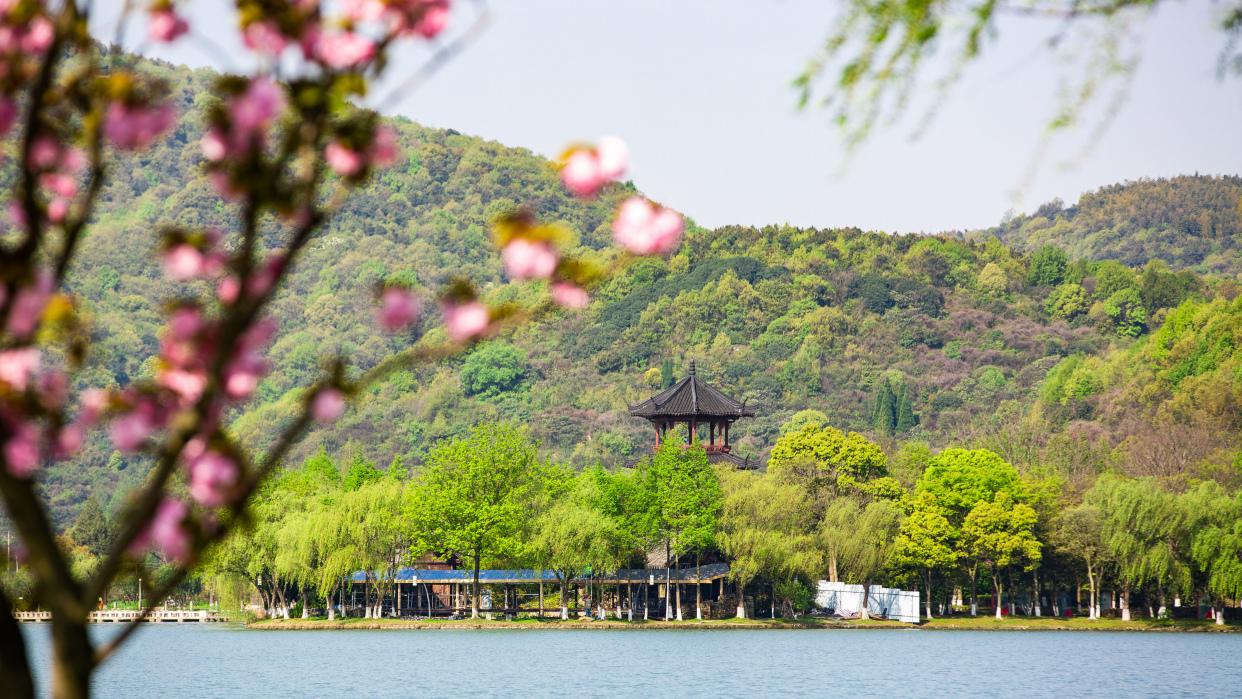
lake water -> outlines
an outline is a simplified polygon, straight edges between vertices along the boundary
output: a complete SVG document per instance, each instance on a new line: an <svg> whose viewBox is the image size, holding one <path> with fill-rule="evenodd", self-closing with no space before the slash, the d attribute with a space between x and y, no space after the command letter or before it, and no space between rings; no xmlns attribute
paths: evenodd
<svg viewBox="0 0 1242 699"><path fill-rule="evenodd" d="M142 629L97 676L96 692L99 697L403 697L512 696L707 697L735 696L988 697L1017 696L1076 697L1242 697L1242 634L921 631L917 630L528 630L248 631L235 626L163 624ZM41 678L47 678L47 627L26 627ZM101 637L116 632L111 627L94 627Z"/></svg>

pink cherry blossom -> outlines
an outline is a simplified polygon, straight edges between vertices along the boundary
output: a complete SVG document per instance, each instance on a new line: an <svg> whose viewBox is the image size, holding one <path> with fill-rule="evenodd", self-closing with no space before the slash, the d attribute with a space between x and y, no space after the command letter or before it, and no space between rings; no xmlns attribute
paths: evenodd
<svg viewBox="0 0 1242 699"><path fill-rule="evenodd" d="M191 339L202 331L205 325L202 313L198 308L191 306L182 306L171 312L168 325L171 337L177 340L187 340Z"/></svg>
<svg viewBox="0 0 1242 699"><path fill-rule="evenodd" d="M144 400L128 412L115 419L110 426L110 438L118 450L127 453L133 453L139 450L148 437L160 427L157 408L149 400Z"/></svg>
<svg viewBox="0 0 1242 699"><path fill-rule="evenodd" d="M54 456L58 459L65 459L71 457L79 451L84 443L86 430L83 424L76 422L64 426L58 433L54 445Z"/></svg>
<svg viewBox="0 0 1242 699"><path fill-rule="evenodd" d="M386 330L392 332L401 330L409 326L419 318L422 309L420 300L415 294L405 288L394 286L389 286L382 292L380 301L379 318L380 325Z"/></svg>
<svg viewBox="0 0 1242 699"><path fill-rule="evenodd" d="M237 484L240 469L233 459L213 450L207 450L189 463L190 476L189 489L192 498L200 504L209 507L219 506L228 501L231 492Z"/></svg>
<svg viewBox="0 0 1242 699"><path fill-rule="evenodd" d="M60 197L55 197L48 205L47 214L48 220L54 223L62 223L67 218L70 205L70 200Z"/></svg>
<svg viewBox="0 0 1242 699"><path fill-rule="evenodd" d="M51 296L54 282L50 273L46 271L41 271L34 282L19 289L12 303L7 321L7 330L21 340L30 336L38 326L47 303Z"/></svg>
<svg viewBox="0 0 1242 699"><path fill-rule="evenodd" d="M73 197L77 191L77 181L73 176L65 173L57 172L48 172L40 176L40 184L44 188L63 198Z"/></svg>
<svg viewBox="0 0 1242 699"><path fill-rule="evenodd" d="M206 159L211 162L217 162L224 159L228 154L229 150L227 141L223 134L215 127L206 131L201 140L201 152Z"/></svg>
<svg viewBox="0 0 1242 699"><path fill-rule="evenodd" d="M239 298L241 285L239 280L234 276L228 276L220 281L217 288L217 298L223 303L227 305L233 304Z"/></svg>
<svg viewBox="0 0 1242 699"><path fill-rule="evenodd" d="M576 150L566 161L561 171L561 178L566 187L574 194L578 196L590 196L597 192L606 180L600 168L599 161L593 153L587 150Z"/></svg>
<svg viewBox="0 0 1242 699"><path fill-rule="evenodd" d="M137 150L145 148L162 135L176 122L177 111L171 104L155 105L128 105L115 101L109 107L105 118L104 129L107 136L120 148L128 150Z"/></svg>
<svg viewBox="0 0 1242 699"><path fill-rule="evenodd" d="M96 388L91 388L82 392L80 401L82 407L78 418L84 425L94 425L98 420L107 406L110 395L108 391Z"/></svg>
<svg viewBox="0 0 1242 699"><path fill-rule="evenodd" d="M624 174L628 167L629 159L629 148L618 136L607 136L599 140L596 149L596 155L600 172L603 177L609 180L614 180Z"/></svg>
<svg viewBox="0 0 1242 699"><path fill-rule="evenodd" d="M351 20L358 22L376 21L381 18L387 8L382 0L344 0L341 4L343 14Z"/></svg>
<svg viewBox="0 0 1242 699"><path fill-rule="evenodd" d="M171 9L162 9L151 13L148 23L148 36L155 41L166 43L172 42L188 31L189 27L185 19L178 15Z"/></svg>
<svg viewBox="0 0 1242 699"><path fill-rule="evenodd" d="M268 57L275 57L282 53L289 43L288 38L281 33L275 23L270 21L259 21L248 24L243 31L243 42L245 46L255 52Z"/></svg>
<svg viewBox="0 0 1242 699"><path fill-rule="evenodd" d="M200 399L207 383L207 377L201 372L182 369L169 369L159 373L158 382L178 396L180 405L185 406L192 405Z"/></svg>
<svg viewBox="0 0 1242 699"><path fill-rule="evenodd" d="M39 443L40 434L37 424L30 420L20 419L9 425L10 433L9 439L4 445L4 453L9 473L13 476L19 478L29 478L38 467L40 462Z"/></svg>
<svg viewBox="0 0 1242 699"><path fill-rule="evenodd" d="M134 540L129 549L131 553L138 554L152 546L168 558L184 562L190 554L190 533L184 528L184 523L189 513L188 505L182 501L167 498L159 504L151 521L147 526Z"/></svg>
<svg viewBox="0 0 1242 699"><path fill-rule="evenodd" d="M431 39L440 34L447 26L450 16L449 4L448 0L424 0L425 7L420 18L412 25L412 30L426 38Z"/></svg>
<svg viewBox="0 0 1242 699"><path fill-rule="evenodd" d="M551 284L551 295L554 302L563 307L574 309L583 309L589 304L590 298L586 290L575 284L568 282L561 281Z"/></svg>
<svg viewBox="0 0 1242 699"><path fill-rule="evenodd" d="M343 414L346 407L345 395L338 389L329 387L318 391L311 402L310 411L313 418L318 422L325 424L335 422Z"/></svg>
<svg viewBox="0 0 1242 699"><path fill-rule="evenodd" d="M235 127L244 132L255 132L266 128L285 108L286 99L284 90L268 77L261 77L252 80L243 94L233 99L230 104L230 116Z"/></svg>
<svg viewBox="0 0 1242 699"><path fill-rule="evenodd" d="M510 278L517 280L524 279L547 278L554 272L559 261L558 255L551 245L542 241L533 241L523 238L515 238L502 248L501 257Z"/></svg>
<svg viewBox="0 0 1242 699"><path fill-rule="evenodd" d="M188 243L181 243L170 248L163 254L163 266L166 276L173 281L186 281L197 278L203 273L205 265L203 252Z"/></svg>
<svg viewBox="0 0 1242 699"><path fill-rule="evenodd" d="M52 168L60 160L63 148L55 139L45 135L41 135L36 138L31 145L30 163L34 168L43 170Z"/></svg>
<svg viewBox="0 0 1242 699"><path fill-rule="evenodd" d="M46 51L52 42L55 32L52 22L45 16L39 15L30 20L27 26L26 31L21 40L21 47L23 51L33 54L41 54Z"/></svg>
<svg viewBox="0 0 1242 699"><path fill-rule="evenodd" d="M268 371L268 364L261 351L270 340L275 330L275 322L268 319L253 326L240 338L235 356L225 369L224 381L226 394L233 399L247 398L255 391L262 377Z"/></svg>
<svg viewBox="0 0 1242 699"><path fill-rule="evenodd" d="M324 155L327 163L334 171L344 177L352 177L356 175L363 169L365 162L361 154L337 141L333 141L326 146Z"/></svg>
<svg viewBox="0 0 1242 699"><path fill-rule="evenodd" d="M25 391L29 383L30 377L39 369L41 358L39 350L31 347L0 351L0 381L6 382L13 391Z"/></svg>
<svg viewBox="0 0 1242 699"><path fill-rule="evenodd" d="M314 48L315 56L326 65L338 70L355 68L373 59L375 54L375 43L366 37L354 32L332 32L320 34Z"/></svg>
<svg viewBox="0 0 1242 699"><path fill-rule="evenodd" d="M376 129L374 139L370 149L370 157L372 166L381 168L391 166L397 162L399 151L396 132L391 126L383 125Z"/></svg>
<svg viewBox="0 0 1242 699"><path fill-rule="evenodd" d="M671 251L678 244L684 228L684 223L681 215L669 209L657 210L652 204L642 197L634 196L623 202L613 223L614 239L619 245L634 254L643 255L662 254Z"/></svg>
<svg viewBox="0 0 1242 699"><path fill-rule="evenodd" d="M446 303L442 309L446 329L450 337L456 342L465 342L479 337L487 331L490 325L490 312L484 304L476 300L472 300L462 303Z"/></svg>
<svg viewBox="0 0 1242 699"><path fill-rule="evenodd" d="M16 120L18 113L17 101L6 95L0 97L0 137L4 136L12 127Z"/></svg>

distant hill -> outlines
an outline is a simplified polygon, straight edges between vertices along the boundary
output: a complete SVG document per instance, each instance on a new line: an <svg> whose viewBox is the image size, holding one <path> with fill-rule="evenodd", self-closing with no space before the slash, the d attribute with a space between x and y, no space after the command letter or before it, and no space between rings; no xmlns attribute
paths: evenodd
<svg viewBox="0 0 1242 699"><path fill-rule="evenodd" d="M1075 205L1066 207L1059 199L1045 204L1030 215L1017 216L981 234L994 235L1019 250L1028 252L1049 244L1065 249L1073 259L1116 260L1137 268L1152 259L1162 259L1174 268L1242 277L1242 177L1233 175L1215 176L1197 175L1144 179L1108 186L1083 195Z"/></svg>
<svg viewBox="0 0 1242 699"><path fill-rule="evenodd" d="M383 466L396 457L415 467L431 445L485 420L504 418L528 421L549 456L578 464L623 462L651 447L650 426L629 416L626 408L680 377L693 357L702 377L752 406L759 416L738 423L731 434L739 452L760 457L771 447L782 422L799 409L822 409L838 427L868 432L891 448L897 440L920 439L934 445L975 442L1034 406L1048 371L1070 356L1102 357L1131 345L1183 299L1238 292L1218 280L1155 270L1140 275L1119 266L1044 264L1034 277L1028 251L1053 241L1081 257L1073 230L1157 230L1178 201L1181 221L1205 221L1213 244L1176 264L1230 272L1226 252L1237 249L1237 214L1228 215L1227 192L1242 189L1240 178L1181 178L1119 185L1085 196L1077 207L1049 209L996 232L1003 240L884 234L859 230L690 226L684 247L669 259L644 260L596 290L591 306L480 346L467 355L392 375L335 425L315 428L292 456L299 460L320 449L361 454ZM610 242L609 215L633 185L615 185L593 202L570 198L547 161L524 149L396 119L404 161L355 194L306 252L288 288L271 309L282 334L268 353L274 366L250 407L233 417L232 430L251 446L264 447L296 408L300 388L318 376L323 359L340 353L360 371L440 325L434 311L407 337L381 334L372 320L374 285L397 276L429 291L454 274L478 279L489 300L519 299L540 292L529 285L508 285L489 241L488 220L520 203L575 230L582 248L604 249ZM175 293L150 258L158 222L231 227L234 216L201 173L199 107L210 98L211 72L142 61L172 82L186 118L164 141L138 156L118 159L77 262L74 290L92 315L96 344L79 386L108 386L151 375L163 302ZM147 464L124 457L97 435L77 462L55 465L42 479L58 520L65 523L93 490L118 499L145 476ZM900 431L873 406L907 401L919 422ZM1143 265L1150 253L1116 244L1131 266ZM1116 315L1117 293L1141 299L1142 318L1132 302ZM1147 189L1165 192L1168 206L1149 208ZM1179 234L1179 244L1152 248L1181 250L1199 235ZM12 182L12 165L0 164L0 187ZM1053 238L1036 237L1046 229L1065 230ZM1063 303L1048 305L1053 286Z"/></svg>

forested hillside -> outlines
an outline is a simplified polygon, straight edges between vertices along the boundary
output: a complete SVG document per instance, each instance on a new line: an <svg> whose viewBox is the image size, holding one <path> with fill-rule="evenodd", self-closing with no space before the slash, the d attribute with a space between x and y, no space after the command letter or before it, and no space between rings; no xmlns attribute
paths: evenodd
<svg viewBox="0 0 1242 699"><path fill-rule="evenodd" d="M980 236L994 236L1022 251L1030 252L1046 244L1058 245L1075 258L1118 260L1132 267L1159 258L1173 267L1237 276L1242 275L1242 177L1234 175L1215 176L1197 175L1146 179L1107 186L1081 196L1077 204L1068 207L1059 199L1045 204L1030 215L1011 218L995 228L981 232Z"/></svg>
<svg viewBox="0 0 1242 699"><path fill-rule="evenodd" d="M701 376L752 405L759 416L735 425L736 451L761 457L772 447L781 424L798 409L817 408L837 427L868 432L896 453L911 444L992 444L1017 464L1036 464L1057 439L1087 444L1065 458L1125 459L1150 424L1183 424L1207 410L1225 431L1189 458L1187 468L1236 463L1239 393L1237 262L1239 178L1187 178L1122 185L1085 196L1078 206L1010 222L992 238L898 236L852 229L690 228L683 248L668 260L643 260L598 288L589 309L559 315L434 366L394 374L334 425L315 429L294 454L295 463L318 451L417 465L433 445L488 419L526 420L548 456L578 464L626 462L651 447L647 424L628 417L627 406L670 384L696 359ZM571 198L546 161L525 150L396 119L403 161L353 197L307 253L274 311L281 333L269 354L274 367L249 410L233 417L233 430L254 446L266 445L326 356L344 352L360 371L439 324L434 312L406 337L381 334L372 317L375 284L396 276L424 288L463 272L480 281L492 302L532 292L506 284L487 229L494 216L524 204L574 230L582 247L601 251L610 237L608 213L630 185L612 187L596 202ZM210 98L210 73L150 64L173 81L186 119L164 142L132 159L119 160L77 264L87 273L78 293L91 313L96 342L84 382L104 387L152 374L160 307L173 291L144 253L157 244L156 221L229 226L231 212L201 172L199 107ZM117 499L146 473L98 439L78 462L56 466L42 480L62 522L97 488ZM1169 205L1157 213L1125 201L1149 202L1134 189L1164 187ZM1161 233L1174 210L1200 228ZM1176 248L1169 265L1146 261ZM1206 278L1181 267L1225 272ZM1212 328L1211 341L1191 328Z"/></svg>

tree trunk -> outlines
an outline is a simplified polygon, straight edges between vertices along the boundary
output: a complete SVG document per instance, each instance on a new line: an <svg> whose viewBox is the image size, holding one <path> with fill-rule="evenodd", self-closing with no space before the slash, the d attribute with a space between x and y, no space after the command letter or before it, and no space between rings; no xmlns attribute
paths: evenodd
<svg viewBox="0 0 1242 699"><path fill-rule="evenodd" d="M971 568L971 616L977 616L978 611L977 598L977 566Z"/></svg>
<svg viewBox="0 0 1242 699"><path fill-rule="evenodd" d="M932 607L932 572L931 568L924 568L926 617L929 621L933 618Z"/></svg>
<svg viewBox="0 0 1242 699"><path fill-rule="evenodd" d="M72 618L69 614L61 613L53 616L52 625L53 658L52 679L52 696L56 699L86 699L90 694L90 682L94 651L89 638L86 621Z"/></svg>
<svg viewBox="0 0 1242 699"><path fill-rule="evenodd" d="M1002 609L1002 603L1003 583L999 574L994 568L993 571L994 592L995 596L994 602L995 616L996 620L1003 620Z"/></svg>
<svg viewBox="0 0 1242 699"><path fill-rule="evenodd" d="M560 618L563 620L568 620L569 616L568 609L568 584L566 579L562 577L561 584L561 611Z"/></svg>
<svg viewBox="0 0 1242 699"><path fill-rule="evenodd" d="M736 617L740 619L745 619L746 615L744 599L744 583L740 580L736 583L737 599L738 605L737 603Z"/></svg>
<svg viewBox="0 0 1242 699"><path fill-rule="evenodd" d="M828 563L828 573L830 582L838 582L839 580L836 551L830 551Z"/></svg>
<svg viewBox="0 0 1242 699"><path fill-rule="evenodd" d="M24 637L18 621L13 617L14 611L7 596L0 590L0 685L15 699L33 699L35 695L32 673L29 664Z"/></svg>
<svg viewBox="0 0 1242 699"><path fill-rule="evenodd" d="M1128 585L1123 588L1121 596L1121 620L1127 622L1131 620L1130 601L1130 593Z"/></svg>
<svg viewBox="0 0 1242 699"><path fill-rule="evenodd" d="M1034 616L1038 618L1042 616L1041 601L1041 592L1038 571L1037 569L1033 574L1034 612Z"/></svg>
<svg viewBox="0 0 1242 699"><path fill-rule="evenodd" d="M1224 604L1222 603L1219 608L1215 605L1213 605L1213 611L1215 618L1215 625L1222 626L1225 624L1224 615Z"/></svg>
<svg viewBox="0 0 1242 699"><path fill-rule="evenodd" d="M538 588L539 599L538 603L539 607L539 618L542 619L544 615L544 609L545 605L544 598L544 585L542 577L542 570ZM561 599L564 600L564 594Z"/></svg>
<svg viewBox="0 0 1242 699"><path fill-rule="evenodd" d="M865 578L862 583L863 591L863 597L860 615L861 619L870 619L869 606L869 586L868 582Z"/></svg>
<svg viewBox="0 0 1242 699"><path fill-rule="evenodd" d="M1089 588L1090 597L1089 602L1089 619L1092 620L1098 619L1098 593L1096 587L1096 575L1088 568Z"/></svg>
<svg viewBox="0 0 1242 699"><path fill-rule="evenodd" d="M473 557L474 559L471 593L471 618L476 620L479 616L479 594L480 582L479 584L481 556L477 554Z"/></svg>

